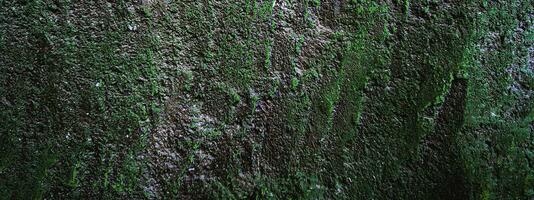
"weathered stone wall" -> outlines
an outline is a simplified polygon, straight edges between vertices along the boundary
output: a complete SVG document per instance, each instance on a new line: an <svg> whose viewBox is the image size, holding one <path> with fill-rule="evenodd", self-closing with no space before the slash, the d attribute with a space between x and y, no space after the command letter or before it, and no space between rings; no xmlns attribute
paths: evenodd
<svg viewBox="0 0 534 200"><path fill-rule="evenodd" d="M0 199L336 199L529 199L534 197L534 125L533 2L516 0L474 1L400 0L375 1L365 0L290 0L234 1L214 0L191 1L157 0L128 1L32 0L0 0Z"/></svg>

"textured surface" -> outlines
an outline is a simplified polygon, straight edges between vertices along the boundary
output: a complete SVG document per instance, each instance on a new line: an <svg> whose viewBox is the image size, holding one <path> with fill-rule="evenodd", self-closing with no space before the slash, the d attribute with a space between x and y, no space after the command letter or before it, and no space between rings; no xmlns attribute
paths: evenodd
<svg viewBox="0 0 534 200"><path fill-rule="evenodd" d="M183 1L165 0L117 1L37 0L0 0L0 199L267 199L530 199L534 197L534 32L532 2L525 1L353 0L291 0L235 1L223 0Z"/></svg>

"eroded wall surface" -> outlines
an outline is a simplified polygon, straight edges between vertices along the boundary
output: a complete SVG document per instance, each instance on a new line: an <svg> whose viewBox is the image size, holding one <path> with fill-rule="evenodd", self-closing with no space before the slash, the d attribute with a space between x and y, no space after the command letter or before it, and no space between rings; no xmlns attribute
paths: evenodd
<svg viewBox="0 0 534 200"><path fill-rule="evenodd" d="M0 199L350 199L529 199L534 197L534 111L533 6L531 1L350 0L273 0L251 1L205 0L197 1L153 0L128 1L30 0L0 0Z"/></svg>

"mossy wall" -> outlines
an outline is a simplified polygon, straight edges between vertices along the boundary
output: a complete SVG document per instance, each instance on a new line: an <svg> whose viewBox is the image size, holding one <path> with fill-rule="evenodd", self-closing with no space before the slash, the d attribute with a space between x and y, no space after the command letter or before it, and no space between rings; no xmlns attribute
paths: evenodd
<svg viewBox="0 0 534 200"><path fill-rule="evenodd" d="M0 0L0 199L529 199L534 198L534 32L532 2L516 0L445 1L433 0L260 0L231 1L225 0L181 1L169 0L112 1L40 0Z"/></svg>

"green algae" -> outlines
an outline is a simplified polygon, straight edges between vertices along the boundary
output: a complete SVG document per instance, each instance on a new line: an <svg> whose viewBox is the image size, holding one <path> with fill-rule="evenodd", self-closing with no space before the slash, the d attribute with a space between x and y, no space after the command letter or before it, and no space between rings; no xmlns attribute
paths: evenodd
<svg viewBox="0 0 534 200"><path fill-rule="evenodd" d="M528 198L533 195L532 154L532 104L523 92L531 92L533 76L529 66L528 42L532 41L531 21L528 17L532 6L520 1L447 2L431 1L350 1L336 12L329 1L273 1L224 2L224 7L218 1L157 3L138 6L122 1L110 6L91 3L68 4L65 0L51 5L40 1L17 3L2 1L0 43L2 66L0 96L2 125L0 139L0 193L3 198L145 198L154 197L185 198L193 196L222 199L332 199L452 198L487 199L509 199ZM186 129L170 131L191 138L177 140L171 145L183 161L169 180L160 181L160 191L145 192L149 158L141 158L151 147L148 140L169 120L177 116L184 121L171 121ZM213 163L225 169L202 168L209 179L187 182L194 176L188 169L207 162L195 153L202 150L215 157ZM68 17L68 11L77 6L87 9L100 8L100 16L83 15L80 20L68 18L77 23L56 21L57 16ZM200 109L184 114L170 106L183 105L202 105ZM8 34L8 19L15 19L14 24L29 24ZM209 116L213 121L202 122L200 115ZM339 13L328 23L329 12ZM94 21L100 25L80 22L81 20ZM28 35L20 40L16 34Z"/></svg>

